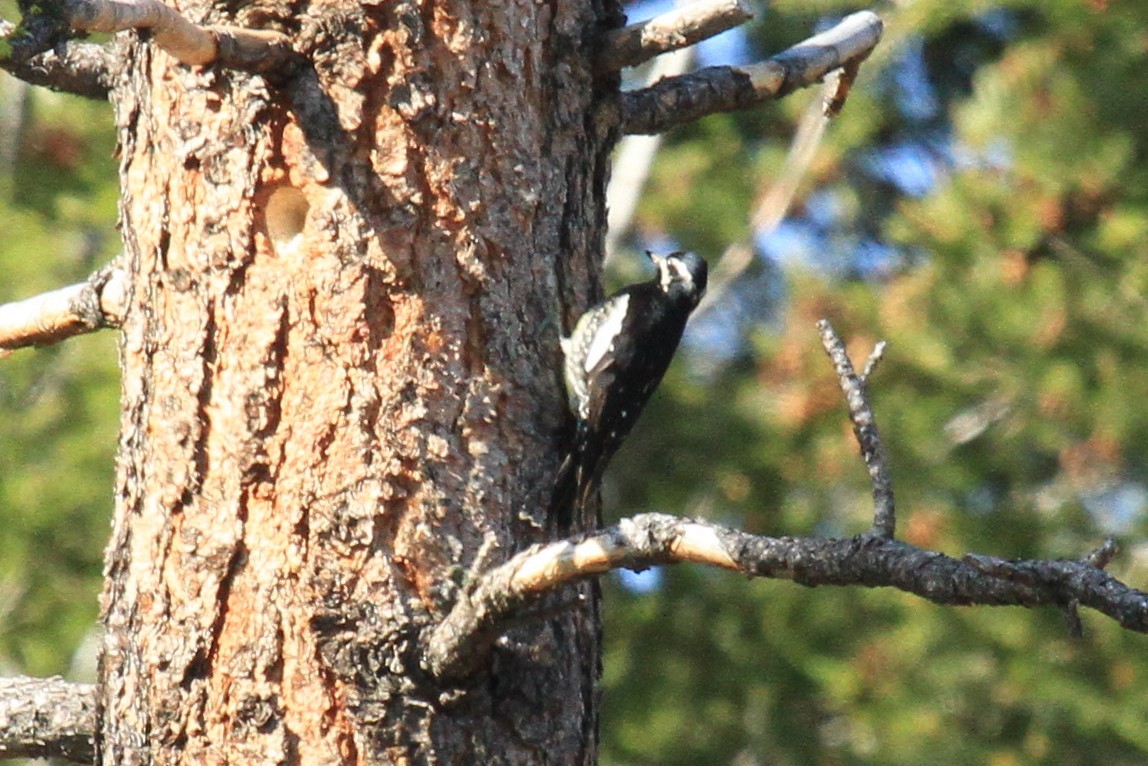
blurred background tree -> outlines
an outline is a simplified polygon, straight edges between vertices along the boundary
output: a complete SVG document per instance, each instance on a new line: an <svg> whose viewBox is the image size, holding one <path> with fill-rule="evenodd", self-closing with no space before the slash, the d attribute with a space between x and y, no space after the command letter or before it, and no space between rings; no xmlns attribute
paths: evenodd
<svg viewBox="0 0 1148 766"><path fill-rule="evenodd" d="M711 117L662 141L634 216L611 233L618 251L610 266L619 283L637 275L640 249L689 248L716 262L730 243L749 243L747 265L691 327L681 359L611 469L606 488L607 520L650 509L702 516L765 534L853 534L869 523L869 485L812 322L827 315L860 359L883 337L891 347L871 386L900 498L901 537L954 555L970 550L1007 557L1080 557L1110 533L1125 542L1113 574L1142 587L1148 578L1148 410L1148 242L1148 93L1140 75L1148 64L1148 6L1141 2L919 0L872 6L886 20L886 38L863 70L844 111L817 142L785 221L753 225L751 212L783 175L793 137L816 91L753 112ZM604 764L1133 764L1148 755L1148 640L1086 614L1084 640L1072 639L1057 612L940 608L899 593L803 589L788 582L751 582L714 571L680 568L610 579L608 584ZM113 332L0 361L0 662L5 672L66 673L95 620L101 556L110 514L118 387ZM108 108L31 88L0 74L0 303L78 280L114 255L116 179ZM755 23L702 46L698 64L734 63L777 51L860 6L828 0L780 0L758 10ZM629 6L632 21L665 9L653 2Z"/></svg>
<svg viewBox="0 0 1148 766"><path fill-rule="evenodd" d="M864 67L842 115L828 126L785 220L775 228L750 224L751 212L784 173L787 151L813 90L755 112L715 117L669 135L658 153L628 233L614 231L621 270L642 247L695 249L713 260L733 241L752 242L753 258L721 298L691 325L684 356L613 466L605 505L611 518L651 509L698 515L767 534L854 534L870 523L869 484L813 323L827 315L861 360L882 337L891 344L871 386L900 501L900 536L956 556L968 550L1006 557L1079 557L1111 533L1125 543L1114 573L1142 588L1148 573L1148 475L1143 457L1148 433L1148 128L1148 5L1141 2L962 2L917 0L874 7L886 22L885 39ZM1086 639L1072 639L1055 611L941 609L900 593L817 590L678 568L614 580L608 595L604 762L615 764L1133 764L1148 758L1148 642L1101 619L1085 618ZM865 6L828 0L781 0L759 10L754 24L702 47L700 64L747 60L790 45L809 29ZM630 17L647 17L663 6L643 3Z"/></svg>

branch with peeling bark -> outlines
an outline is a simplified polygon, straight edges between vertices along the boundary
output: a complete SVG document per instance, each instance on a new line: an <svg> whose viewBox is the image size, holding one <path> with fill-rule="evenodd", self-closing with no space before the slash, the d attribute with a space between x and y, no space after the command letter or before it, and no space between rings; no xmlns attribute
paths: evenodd
<svg viewBox="0 0 1148 766"><path fill-rule="evenodd" d="M461 677L474 670L504 630L554 591L618 568L641 569L656 565L691 562L711 565L753 577L789 579L806 586L893 587L939 604L1001 606L1055 606L1065 610L1072 631L1079 631L1078 606L1083 605L1105 614L1127 629L1148 634L1148 594L1130 587L1103 571L1116 549L1111 540L1081 560L1008 560L973 554L957 559L894 539L893 485L868 398L867 382L882 357L884 345L879 343L859 376L829 322L818 323L824 347L833 363L847 402L850 419L871 479L875 506L873 527L858 536L843 538L758 536L703 521L651 513L624 520L616 526L583 537L530 548L480 575L464 590L446 618L426 634L421 662L427 671L439 677Z"/></svg>
<svg viewBox="0 0 1148 766"><path fill-rule="evenodd" d="M125 273L113 264L96 272L84 282L39 295L22 301L0 305L0 358L18 348L49 345L77 335L85 334L107 327L119 327L126 305L127 286Z"/></svg>
<svg viewBox="0 0 1148 766"><path fill-rule="evenodd" d="M790 48L763 62L745 66L725 66L709 67L687 75L665 79L649 87L624 93L622 97L622 126L625 133L654 134L711 114L749 108L813 84L834 70L845 69L851 73L841 82L850 83L857 67L872 51L880 40L883 29L882 21L872 12L863 11L848 16L832 28ZM847 89L844 85L825 108L833 112L838 111Z"/></svg>

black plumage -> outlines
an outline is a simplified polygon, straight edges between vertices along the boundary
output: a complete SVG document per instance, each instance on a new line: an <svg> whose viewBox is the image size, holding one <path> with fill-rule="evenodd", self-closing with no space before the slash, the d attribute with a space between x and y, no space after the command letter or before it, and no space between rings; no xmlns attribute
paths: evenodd
<svg viewBox="0 0 1148 766"><path fill-rule="evenodd" d="M664 257L649 253L659 272L655 279L626 287L581 315L570 337L562 339L567 390L576 421L573 444L557 475L551 507L559 530L568 531L576 516L584 526L590 521L583 517L608 463L635 424L647 401L662 379L679 344L689 316L705 292L708 267L703 259L692 253L673 253Z"/></svg>

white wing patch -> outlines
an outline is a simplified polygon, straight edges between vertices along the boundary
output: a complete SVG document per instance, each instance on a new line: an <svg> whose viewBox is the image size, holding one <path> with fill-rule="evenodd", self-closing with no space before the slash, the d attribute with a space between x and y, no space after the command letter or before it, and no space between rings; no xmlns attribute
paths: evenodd
<svg viewBox="0 0 1148 766"><path fill-rule="evenodd" d="M610 352L627 314L629 294L615 296L584 313L578 320L570 337L559 338L564 357L564 376L571 409L582 420L589 418L590 398L590 373Z"/></svg>
<svg viewBox="0 0 1148 766"><path fill-rule="evenodd" d="M594 329L593 338L587 350L583 365L584 371L588 373L593 370L612 348L615 341L621 331L623 322L627 313L629 299L630 295L622 295L608 305L606 314L602 319L600 325Z"/></svg>

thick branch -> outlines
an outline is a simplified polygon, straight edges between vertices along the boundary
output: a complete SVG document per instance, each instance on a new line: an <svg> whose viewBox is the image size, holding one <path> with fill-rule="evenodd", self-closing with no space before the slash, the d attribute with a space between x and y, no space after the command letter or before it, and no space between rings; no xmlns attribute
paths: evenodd
<svg viewBox="0 0 1148 766"><path fill-rule="evenodd" d="M638 65L660 54L686 47L735 27L753 18L752 10L745 0L699 0L643 22L637 23L608 33L595 65L596 72L604 73Z"/></svg>
<svg viewBox="0 0 1148 766"><path fill-rule="evenodd" d="M27 758L62 758L81 763L93 763L95 757L93 739L96 729L96 703L94 686L68 682L58 677L45 679L19 677L15 678L0 678L0 759Z"/></svg>
<svg viewBox="0 0 1148 766"><path fill-rule="evenodd" d="M22 62L0 63L0 68L5 68L12 75L30 84L98 100L106 98L111 88L112 70L116 58L109 46L82 42L69 42Z"/></svg>
<svg viewBox="0 0 1148 766"><path fill-rule="evenodd" d="M108 266L92 275L87 281L17 302L0 305L0 356L17 348L52 344L73 336L92 332L102 328L120 326L126 302L126 277L124 272L114 266Z"/></svg>
<svg viewBox="0 0 1148 766"><path fill-rule="evenodd" d="M848 16L833 28L809 39L761 63L739 67L710 67L691 74L665 79L650 87L625 93L622 98L622 122L625 133L660 134L675 126L694 121L710 114L749 108L813 84L835 69L855 66L869 55L880 39L883 29L882 21L873 12L863 11Z"/></svg>
<svg viewBox="0 0 1148 766"><path fill-rule="evenodd" d="M1148 633L1148 594L1126 586L1102 570L1116 552L1111 540L1080 561L1046 560L1015 561L970 554L961 561L893 539L894 521L892 483L865 386L883 355L884 343L877 345L859 377L841 341L827 321L817 323L824 346L835 367L873 487L875 512L873 528L851 538L760 537L714 524L660 514L643 514L587 537L530 548L490 571L481 574L464 590L448 616L425 637L422 665L435 676L459 677L475 669L497 637L548 593L616 568L641 569L655 565L688 562L708 564L754 577L783 578L812 587L819 585L893 587L940 604L967 605L1058 606L1065 610L1072 631L1079 632L1078 605L1088 606L1116 620L1123 628Z"/></svg>
<svg viewBox="0 0 1148 766"><path fill-rule="evenodd" d="M687 562L709 564L753 577L789 579L806 586L842 586L893 587L939 604L1001 606L1065 606L1075 601L1105 614L1130 631L1148 632L1148 594L1129 587L1087 561L1044 560L1014 561L970 556L962 560L869 533L849 538L776 538L753 535L713 524L661 514L642 514L584 539L532 547L480 577L460 599L446 619L432 631L425 644L424 664L429 672L442 676L462 675L469 671L505 626L508 617L530 608L539 597L556 589L619 568L640 570L654 565Z"/></svg>
<svg viewBox="0 0 1148 766"><path fill-rule="evenodd" d="M265 73L283 66L294 55L288 37L280 32L232 27L208 27L193 23L167 5L157 0L65 0L67 21L73 29L91 32L115 32L133 29L147 29L153 32L152 42L183 63L190 65L220 64L225 67Z"/></svg>
<svg viewBox="0 0 1148 766"><path fill-rule="evenodd" d="M70 30L88 32L116 32L128 30L151 30L153 42L182 63L190 65L218 64L225 67L264 74L290 74L300 61L287 36L279 32L226 26L204 26L192 22L159 0L64 0L56 12L56 6L46 6L42 13L27 15L19 26L0 20L0 67L30 82L90 96L107 94L113 64L108 51L97 54L91 46L68 51L77 44L65 41Z"/></svg>
<svg viewBox="0 0 1148 766"><path fill-rule="evenodd" d="M111 75L115 57L108 46L81 42L65 42L40 52L33 46L20 46L15 39L20 33L14 24L0 20L0 50L8 51L6 55L0 55L0 69L6 70L15 77L31 84L95 99L105 99L111 86Z"/></svg>

